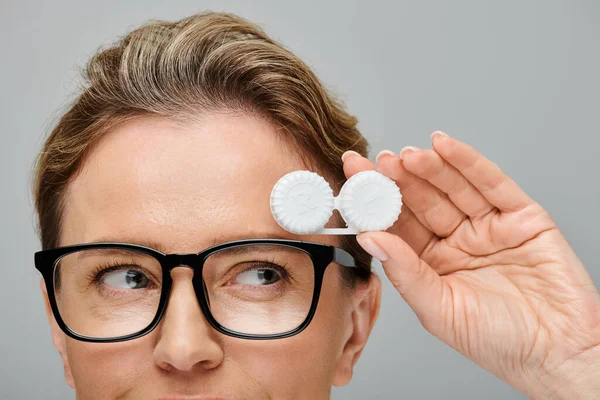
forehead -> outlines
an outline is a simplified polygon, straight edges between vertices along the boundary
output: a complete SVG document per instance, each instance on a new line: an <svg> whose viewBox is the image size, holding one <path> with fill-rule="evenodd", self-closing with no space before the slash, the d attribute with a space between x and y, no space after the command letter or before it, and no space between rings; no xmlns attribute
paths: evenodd
<svg viewBox="0 0 600 400"><path fill-rule="evenodd" d="M279 136L276 128L266 121L251 116L215 114L203 117L196 122L183 124L171 120L152 117L139 118L121 125L104 136L85 161L82 171L68 187L61 245L90 242L103 238L136 238L140 241L160 243L164 251L195 252L200 248L215 243L247 237L277 237L328 242L324 236L308 236L296 237L279 227L270 213L269 198L272 187L281 176L290 171L306 168Z"/></svg>

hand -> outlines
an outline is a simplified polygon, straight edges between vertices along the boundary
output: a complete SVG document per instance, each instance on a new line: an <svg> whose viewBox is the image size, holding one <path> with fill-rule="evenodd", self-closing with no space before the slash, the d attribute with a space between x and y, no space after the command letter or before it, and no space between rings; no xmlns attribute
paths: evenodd
<svg viewBox="0 0 600 400"><path fill-rule="evenodd" d="M479 365L531 397L544 398L587 396L595 389L600 397L600 296L584 266L547 212L529 196L495 164L481 155L470 146L442 133L433 133L433 150L405 149L400 157L390 152L380 154L377 165L355 153L345 155L344 170L347 178L363 170L374 169L395 180L401 191L403 203L401 215L394 225L385 232L365 232L356 237L363 247L382 262L386 275L415 313L426 330Z"/></svg>

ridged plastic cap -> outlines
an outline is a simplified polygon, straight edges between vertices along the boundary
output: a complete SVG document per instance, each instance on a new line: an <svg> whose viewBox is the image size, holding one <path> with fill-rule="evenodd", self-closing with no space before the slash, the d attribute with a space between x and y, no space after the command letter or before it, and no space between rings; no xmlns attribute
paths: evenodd
<svg viewBox="0 0 600 400"><path fill-rule="evenodd" d="M330 219L334 208L334 196L331 188L325 179L314 172L302 170L290 172L279 179L272 190L270 198L270 208L275 219L282 228L292 233L299 234L310 234L322 229Z"/></svg>
<svg viewBox="0 0 600 400"><path fill-rule="evenodd" d="M371 231L384 230L392 226L399 216L401 209L402 203L400 190L394 181L388 177L376 171L371 170L361 172L354 175L345 183L338 197L339 201L337 208L349 227L364 231Z"/></svg>

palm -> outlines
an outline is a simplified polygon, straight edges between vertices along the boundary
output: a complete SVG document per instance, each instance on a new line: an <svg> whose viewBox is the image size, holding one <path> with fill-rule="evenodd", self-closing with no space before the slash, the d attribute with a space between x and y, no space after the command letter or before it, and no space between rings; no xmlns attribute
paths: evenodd
<svg viewBox="0 0 600 400"><path fill-rule="evenodd" d="M387 232L372 232L367 234L379 243L398 250L400 261L383 263L388 277L412 308L428 331L483 367L522 390L526 388L525 377L527 371L551 369L599 344L600 330L600 296L581 262L574 253L552 219L539 204L531 199L495 165L467 145L451 138L441 138L433 143L435 149L406 154L403 159L387 155L380 158L378 165L373 165L366 159L357 157L343 165L348 176L361 170L374 168L395 180L401 189L404 204L400 218Z"/></svg>
<svg viewBox="0 0 600 400"><path fill-rule="evenodd" d="M450 295L444 298L441 309L446 310L442 323L434 321L426 327L433 333L464 354L489 370L501 374L507 363L518 366L525 371L530 363L539 368L556 344L568 345L561 350L574 354L588 346L589 328L594 320L592 315L583 315L581 306L588 300L592 304L592 285L581 278L572 267L576 257L552 250L562 243L569 247L552 220L536 203L519 215L492 213L474 222L464 221L452 235L438 242L421 254L421 258L442 274L442 279ZM524 231L515 220L531 221L529 232ZM584 334L577 338L578 332Z"/></svg>

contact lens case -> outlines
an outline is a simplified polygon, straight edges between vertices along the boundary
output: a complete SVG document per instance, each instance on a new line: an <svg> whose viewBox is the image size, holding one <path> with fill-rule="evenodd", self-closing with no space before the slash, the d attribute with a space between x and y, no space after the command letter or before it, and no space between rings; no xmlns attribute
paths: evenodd
<svg viewBox="0 0 600 400"><path fill-rule="evenodd" d="M334 196L331 187L324 178L316 173L306 170L297 170L289 173L280 178L274 186L270 196L270 209L277 223L284 229L295 234L357 234L364 231L384 230L392 226L401 213L402 197L399 188L392 179L374 170L363 171L354 175L344 183L338 196ZM348 228L323 228L331 218L334 209L338 209Z"/></svg>

